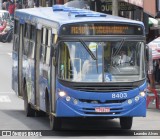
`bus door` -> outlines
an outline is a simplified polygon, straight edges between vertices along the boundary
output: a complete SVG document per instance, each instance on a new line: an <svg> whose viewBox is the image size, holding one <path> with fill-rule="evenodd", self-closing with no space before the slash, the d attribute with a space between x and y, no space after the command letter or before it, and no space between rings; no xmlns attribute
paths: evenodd
<svg viewBox="0 0 160 139"><path fill-rule="evenodd" d="M40 29L36 29L36 44L35 59L35 70L36 68L35 73L35 104L39 110L40 103L40 99L39 86L39 75L40 63L39 65L40 59L40 52L41 42L42 30Z"/></svg>
<svg viewBox="0 0 160 139"><path fill-rule="evenodd" d="M29 39L30 37L29 42L29 55L28 55L30 63L29 65L30 69L29 71L30 71L29 75L31 83L30 85L32 86L30 86L31 92L31 103L35 105L36 107L36 95L37 95L35 91L36 90L35 83L36 78L35 77L36 70L35 65L35 55L36 51L34 50L36 50L36 46L35 46L36 44L35 45L36 40L36 26L34 25L30 25L30 35Z"/></svg>
<svg viewBox="0 0 160 139"><path fill-rule="evenodd" d="M23 57L23 68L25 75L24 75L26 79L27 91L27 95L29 103L30 101L34 106L35 104L35 97L36 93L35 92L35 75L34 77L35 71L35 43L36 35L35 30L36 32L36 26L34 25L28 24L30 23L25 23L24 34L24 45L23 49L24 47L23 54L24 52Z"/></svg>
<svg viewBox="0 0 160 139"><path fill-rule="evenodd" d="M51 28L46 27L42 27L42 39L40 53L40 68L39 79L40 77L39 82L39 87L41 96L40 97L41 101L40 105L41 103L41 109L47 112L49 112L49 104L50 100L49 102L50 86L50 54L51 48L52 36L52 32Z"/></svg>
<svg viewBox="0 0 160 139"><path fill-rule="evenodd" d="M19 25L20 25L18 21L19 20L15 20L14 25L14 36L13 40L14 38L13 45L12 58L13 62L12 69L12 87L14 91L15 91L18 96L21 96L22 95L20 89L19 91L18 86L19 80L18 82L19 76L19 71L20 67L19 60L21 57L20 52L21 48L19 46Z"/></svg>
<svg viewBox="0 0 160 139"><path fill-rule="evenodd" d="M50 101L51 105L50 104L51 108L49 109L51 109L51 113L55 113L55 105L56 99L55 101L56 97L55 99L56 94L55 89L56 91L56 66L55 68L56 62L56 44L58 36L57 34L53 34L52 36L53 40L52 38L53 41L51 47L51 72L50 76L51 82L51 94L50 99L51 97Z"/></svg>
<svg viewBox="0 0 160 139"><path fill-rule="evenodd" d="M22 97L23 95L23 90L22 92L23 87L22 89L23 85L22 80L23 82L22 77L23 77L22 74L22 64L23 60L22 53L23 39L23 31L24 25L20 24L19 31L20 35L19 36L19 47L18 62L18 95Z"/></svg>

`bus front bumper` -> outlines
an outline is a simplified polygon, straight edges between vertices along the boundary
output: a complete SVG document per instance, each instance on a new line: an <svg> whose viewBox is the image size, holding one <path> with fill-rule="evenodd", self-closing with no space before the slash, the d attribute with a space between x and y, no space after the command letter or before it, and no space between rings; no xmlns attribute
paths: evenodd
<svg viewBox="0 0 160 139"><path fill-rule="evenodd" d="M81 102L78 100L71 99L69 102L62 98L58 98L57 100L56 111L56 116L59 117L108 117L112 118L123 117L145 117L146 115L146 97L140 97L138 101L134 100L136 99L134 98L127 100L126 100L122 103L117 103L99 104L94 104ZM107 111L98 111L97 113L97 108L103 109L107 109Z"/></svg>

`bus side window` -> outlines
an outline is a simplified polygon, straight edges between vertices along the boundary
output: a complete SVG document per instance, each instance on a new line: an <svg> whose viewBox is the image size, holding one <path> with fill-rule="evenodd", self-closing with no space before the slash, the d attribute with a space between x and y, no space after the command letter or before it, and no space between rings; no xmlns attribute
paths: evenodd
<svg viewBox="0 0 160 139"><path fill-rule="evenodd" d="M24 45L23 54L26 56L28 56L28 52L29 42L29 33L30 29L28 24L26 23L25 22L24 29Z"/></svg>
<svg viewBox="0 0 160 139"><path fill-rule="evenodd" d="M46 51L46 64L49 65L50 61L50 52L52 40L52 33L50 29L48 31L47 38Z"/></svg>
<svg viewBox="0 0 160 139"><path fill-rule="evenodd" d="M51 29L43 28L42 34L43 32L42 37L41 52L41 62L43 62L45 64L49 65L50 61L50 49L52 42L52 34Z"/></svg>
<svg viewBox="0 0 160 139"><path fill-rule="evenodd" d="M30 38L31 40L35 40L35 33L36 27L33 25L31 25Z"/></svg>
<svg viewBox="0 0 160 139"><path fill-rule="evenodd" d="M14 51L18 51L18 41L19 29L19 25L17 20L15 20L14 23L15 28L14 29L14 40L15 38L13 48Z"/></svg>
<svg viewBox="0 0 160 139"><path fill-rule="evenodd" d="M46 36L47 29L45 28L43 28L42 31L42 36L41 49L40 58L42 63L46 62L45 61L45 51L47 50L45 50Z"/></svg>
<svg viewBox="0 0 160 139"><path fill-rule="evenodd" d="M25 23L25 30L24 34L25 32L24 36L29 39L30 31L30 25L27 23Z"/></svg>
<svg viewBox="0 0 160 139"><path fill-rule="evenodd" d="M19 30L19 23L16 19L14 22L14 27L15 25L14 30L14 34L17 34L18 36Z"/></svg>
<svg viewBox="0 0 160 139"><path fill-rule="evenodd" d="M34 57L35 41L35 31L36 29L34 25L31 25L30 28L30 32L29 39L30 41L28 53L28 57L33 59Z"/></svg>

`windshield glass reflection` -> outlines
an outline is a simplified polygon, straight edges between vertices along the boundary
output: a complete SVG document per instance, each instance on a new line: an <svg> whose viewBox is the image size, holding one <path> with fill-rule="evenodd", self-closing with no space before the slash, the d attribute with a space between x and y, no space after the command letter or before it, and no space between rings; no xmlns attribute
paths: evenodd
<svg viewBox="0 0 160 139"><path fill-rule="evenodd" d="M140 80L144 75L145 74L141 75L140 69L145 69L140 66L144 67L143 66L140 61L141 61L143 56L142 51L143 48L144 50L144 44L143 42L133 41L128 41L124 42L120 41L100 42L92 42L89 41L85 42L61 42L60 46L59 63L59 77L62 79L77 82L117 82L136 81Z"/></svg>

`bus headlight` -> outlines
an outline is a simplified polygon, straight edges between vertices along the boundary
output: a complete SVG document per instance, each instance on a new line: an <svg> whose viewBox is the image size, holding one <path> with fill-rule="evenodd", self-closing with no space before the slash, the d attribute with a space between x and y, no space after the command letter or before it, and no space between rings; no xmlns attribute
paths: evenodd
<svg viewBox="0 0 160 139"><path fill-rule="evenodd" d="M66 98L66 102L67 100L69 102L71 99L70 95L69 97L68 95Z"/></svg>
<svg viewBox="0 0 160 139"><path fill-rule="evenodd" d="M140 98L138 97L140 96L136 96L135 99L136 102L138 102Z"/></svg>
<svg viewBox="0 0 160 139"><path fill-rule="evenodd" d="M141 92L138 94L142 97L146 96L145 95L145 92Z"/></svg>
<svg viewBox="0 0 160 139"><path fill-rule="evenodd" d="M66 96L66 93L63 91L59 91L59 96L62 97Z"/></svg>
<svg viewBox="0 0 160 139"><path fill-rule="evenodd" d="M128 102L128 104L132 104L132 99L129 99Z"/></svg>
<svg viewBox="0 0 160 139"><path fill-rule="evenodd" d="M78 100L76 99L74 99L73 102L75 105L78 104Z"/></svg>

